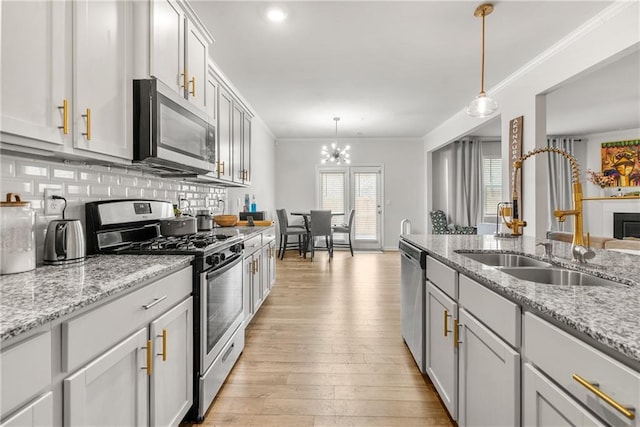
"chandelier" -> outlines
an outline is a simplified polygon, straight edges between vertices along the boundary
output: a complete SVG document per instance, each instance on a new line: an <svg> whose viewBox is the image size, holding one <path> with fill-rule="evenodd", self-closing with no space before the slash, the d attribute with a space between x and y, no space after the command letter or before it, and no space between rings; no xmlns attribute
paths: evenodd
<svg viewBox="0 0 640 427"><path fill-rule="evenodd" d="M331 145L331 149L329 150L326 145L322 147L321 155L324 156L320 162L324 164L328 162L333 163L339 165L343 163L349 164L351 162L349 152L350 146L346 145L344 149L340 149L337 145L338 137L337 132L338 121L341 119L338 117L334 117L333 119L336 123L335 137L335 141Z"/></svg>
<svg viewBox="0 0 640 427"><path fill-rule="evenodd" d="M481 91L469 105L466 111L467 115L480 118L488 116L492 114L498 109L498 105L496 101L486 95L484 88L484 77L485 55L485 17L493 12L493 4L486 3L477 7L473 16L482 18L482 38L481 83Z"/></svg>

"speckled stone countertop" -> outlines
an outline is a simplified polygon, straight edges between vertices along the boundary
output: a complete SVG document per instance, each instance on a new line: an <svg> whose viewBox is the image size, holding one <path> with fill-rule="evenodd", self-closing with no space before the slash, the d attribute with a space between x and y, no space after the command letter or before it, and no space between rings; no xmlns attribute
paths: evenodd
<svg viewBox="0 0 640 427"><path fill-rule="evenodd" d="M228 227L215 227L212 232L219 234L223 234L229 236L242 235L245 239L255 234L260 233L270 228L275 227L272 225L270 226L256 226L248 227L250 226Z"/></svg>
<svg viewBox="0 0 640 427"><path fill-rule="evenodd" d="M640 359L640 257L629 254L595 249L596 257L583 266L571 262L571 245L563 242L554 242L552 264L588 272L596 276L619 281L631 286L563 286L535 283L519 279L464 256L457 251L475 252L492 251L529 255L548 262L542 247L536 247L537 240L532 237L523 236L515 239L497 239L490 235L469 236L461 235L403 235L401 238L423 248L433 257L512 300L555 321L569 330L574 330L591 338L613 353L621 354L636 366Z"/></svg>
<svg viewBox="0 0 640 427"><path fill-rule="evenodd" d="M194 257L189 255L101 255L88 258L82 263L65 266L44 266L28 272L0 276L0 343L42 325L113 295L155 278L160 278L173 271L189 265Z"/></svg>

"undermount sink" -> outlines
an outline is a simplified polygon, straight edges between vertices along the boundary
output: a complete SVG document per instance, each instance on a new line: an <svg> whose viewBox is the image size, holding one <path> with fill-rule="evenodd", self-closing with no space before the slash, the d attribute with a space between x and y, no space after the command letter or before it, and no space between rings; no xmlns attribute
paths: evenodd
<svg viewBox="0 0 640 427"><path fill-rule="evenodd" d="M520 279L538 283L557 285L574 286L628 286L628 285L610 280L594 276L590 274L573 270L561 268L523 268L503 267L498 270Z"/></svg>
<svg viewBox="0 0 640 427"><path fill-rule="evenodd" d="M506 267L548 267L552 265L546 262L522 255L498 253L468 253L460 252L460 254L473 260L489 266Z"/></svg>

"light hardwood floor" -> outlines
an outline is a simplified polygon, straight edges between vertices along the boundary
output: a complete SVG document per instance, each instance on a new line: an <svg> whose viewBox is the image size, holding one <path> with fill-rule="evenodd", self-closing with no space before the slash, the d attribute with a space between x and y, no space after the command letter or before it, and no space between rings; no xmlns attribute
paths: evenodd
<svg viewBox="0 0 640 427"><path fill-rule="evenodd" d="M283 261L278 261L276 285L258 313L246 330L246 348L210 409L203 426L451 426L451 422L429 381L422 377L402 340L400 323L399 254L395 252L382 254L358 253L352 258L348 252L339 251L329 265L326 252L319 252L313 262L298 258L295 252L288 252Z"/></svg>

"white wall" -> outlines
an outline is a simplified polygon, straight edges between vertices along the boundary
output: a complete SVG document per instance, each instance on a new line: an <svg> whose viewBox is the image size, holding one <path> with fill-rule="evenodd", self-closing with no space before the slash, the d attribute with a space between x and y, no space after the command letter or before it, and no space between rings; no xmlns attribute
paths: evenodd
<svg viewBox="0 0 640 427"><path fill-rule="evenodd" d="M613 237L613 212L640 212L640 199L622 200L614 198L610 200L596 200L584 202L585 231L594 236ZM607 142L636 139L640 138L640 129L630 129L610 132L586 135L582 137L586 146L585 162L581 164L581 171L585 172L589 169L601 171L601 159L600 155L601 143ZM583 183L583 192L585 197L600 197L600 187L585 181ZM622 187L622 192L640 191L640 187ZM606 189L606 195L612 195L617 191L617 187Z"/></svg>
<svg viewBox="0 0 640 427"><path fill-rule="evenodd" d="M503 181L508 183L508 121L519 116L524 116L523 148L524 153L536 147L546 145L546 112L544 95L577 75L602 63L623 55L640 44L639 2L617 2L538 57L494 88L487 92L499 102L502 125L501 134L505 165ZM540 155L526 161L523 170L523 217L528 223L523 233L543 238L548 227L546 179L536 179L546 174L546 159ZM469 117L462 110L423 138L425 150L432 151L463 135L471 134L493 118L477 119ZM427 192L427 205L431 203L432 191ZM504 185L503 196L509 198L508 187Z"/></svg>
<svg viewBox="0 0 640 427"><path fill-rule="evenodd" d="M228 188L228 195L229 205L225 212L235 214L243 210L245 194L255 195L257 208L258 211L266 211L269 218L275 220L275 187L275 140L274 136L259 117L255 117L252 121L251 126L252 137L251 158L251 186L247 188Z"/></svg>
<svg viewBox="0 0 640 427"><path fill-rule="evenodd" d="M338 143L351 145L352 166L384 166L384 227L383 244L385 249L397 249L401 219L408 218L412 221L412 233L425 233L425 184L424 177L425 161L421 139L369 139L347 140L340 139ZM333 139L296 140L288 139L276 141L276 206L291 212L297 210L305 211L316 207L316 192L317 188L316 173L321 160L320 155L322 145L329 144Z"/></svg>

